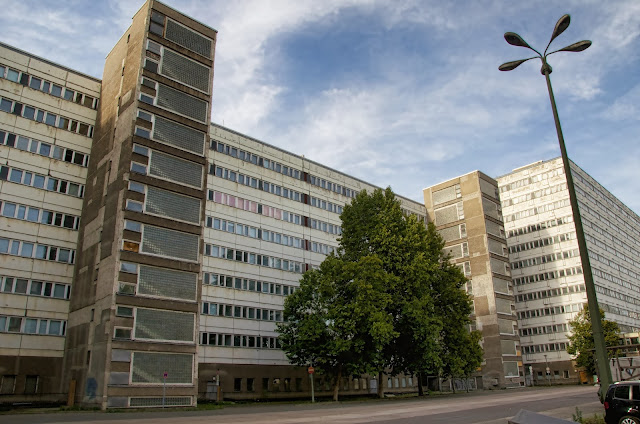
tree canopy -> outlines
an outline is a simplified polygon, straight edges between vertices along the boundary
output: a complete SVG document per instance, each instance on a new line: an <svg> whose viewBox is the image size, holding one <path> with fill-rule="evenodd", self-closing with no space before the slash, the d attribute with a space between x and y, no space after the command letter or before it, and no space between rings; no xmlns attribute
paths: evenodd
<svg viewBox="0 0 640 424"><path fill-rule="evenodd" d="M568 336L569 342L567 349L568 354L575 356L577 366L586 370L589 374L593 375L597 374L597 368L595 362L595 346L589 309L585 308L578 313L574 319L569 322L569 326L572 334ZM620 331L617 323L604 319L605 315L604 311L600 308L605 345L608 347L613 347L619 345L619 335ZM608 350L609 359L615 356L615 350Z"/></svg>
<svg viewBox="0 0 640 424"><path fill-rule="evenodd" d="M341 213L342 229L337 253L328 256L318 269L304 273L299 289L285 299L284 320L278 327L283 348L291 362L300 365L312 364L334 380L334 400L338 397L340 377L375 372L467 376L477 368L483 358L479 342L479 333L469 333L467 329L471 310L470 298L462 288L467 280L459 268L450 262L443 252L444 242L432 223L427 226L413 215L405 216L392 190L388 188L370 193L363 191Z"/></svg>

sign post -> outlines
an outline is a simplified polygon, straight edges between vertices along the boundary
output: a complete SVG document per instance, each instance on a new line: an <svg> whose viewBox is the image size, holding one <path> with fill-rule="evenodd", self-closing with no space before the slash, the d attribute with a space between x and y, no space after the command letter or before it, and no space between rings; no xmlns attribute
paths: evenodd
<svg viewBox="0 0 640 424"><path fill-rule="evenodd" d="M163 392L162 407L165 408L166 390L166 380L168 376L168 373L165 371L163 374Z"/></svg>
<svg viewBox="0 0 640 424"><path fill-rule="evenodd" d="M314 378L313 380L314 368L311 366L309 366L308 368L309 378L310 376L311 390L311 398L313 404L315 402L314 393Z"/></svg>

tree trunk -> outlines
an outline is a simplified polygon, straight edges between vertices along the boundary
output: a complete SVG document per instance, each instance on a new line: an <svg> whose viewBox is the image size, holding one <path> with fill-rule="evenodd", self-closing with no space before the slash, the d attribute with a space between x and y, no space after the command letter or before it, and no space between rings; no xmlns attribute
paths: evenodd
<svg viewBox="0 0 640 424"><path fill-rule="evenodd" d="M342 373L341 366L338 367L338 372L336 378L333 390L333 401L338 401L338 396Z"/></svg>
<svg viewBox="0 0 640 424"><path fill-rule="evenodd" d="M383 376L383 372L381 371L379 371L378 376L378 397L382 399L383 397L384 399L384 395Z"/></svg>
<svg viewBox="0 0 640 424"><path fill-rule="evenodd" d="M418 381L418 396L423 396L424 394L422 382L422 373L418 373L417 375Z"/></svg>
<svg viewBox="0 0 640 424"><path fill-rule="evenodd" d="M450 377L450 386L451 388L453 393L455 394L456 392L455 386L455 382L453 378L453 377L454 376Z"/></svg>

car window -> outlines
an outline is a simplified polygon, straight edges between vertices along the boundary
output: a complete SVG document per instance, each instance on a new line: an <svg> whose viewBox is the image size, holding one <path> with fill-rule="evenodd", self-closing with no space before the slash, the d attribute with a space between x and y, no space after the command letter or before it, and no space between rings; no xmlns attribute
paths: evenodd
<svg viewBox="0 0 640 424"><path fill-rule="evenodd" d="M640 385L633 385L632 388L632 398L635 400L640 400Z"/></svg>
<svg viewBox="0 0 640 424"><path fill-rule="evenodd" d="M620 386L616 386L614 394L614 398L625 399L629 399L629 386L627 385L622 385Z"/></svg>

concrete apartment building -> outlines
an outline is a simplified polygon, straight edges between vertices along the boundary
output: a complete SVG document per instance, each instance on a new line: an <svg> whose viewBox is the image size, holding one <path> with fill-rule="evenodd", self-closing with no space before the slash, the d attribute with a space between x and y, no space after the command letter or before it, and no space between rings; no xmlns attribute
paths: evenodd
<svg viewBox="0 0 640 424"><path fill-rule="evenodd" d="M482 387L487 388L517 387L524 384L521 352L516 320L514 296L497 183L494 179L478 171L467 174L424 189L424 198L429 220L433 222L446 242L445 247L454 262L462 269L468 278L467 291L472 296L474 311L472 328L481 331L484 359L481 367Z"/></svg>
<svg viewBox="0 0 640 424"><path fill-rule="evenodd" d="M537 384L546 384L548 367L550 381L561 383L578 382L579 376L566 350L568 323L586 305L587 299L566 180L561 159L557 158L525 166L497 179L499 186L514 286L523 358L527 378ZM605 312L606 319L616 321L624 333L637 332L640 325L640 217L623 204L576 164L570 163L599 304Z"/></svg>
<svg viewBox="0 0 640 424"><path fill-rule="evenodd" d="M342 208L360 191L377 187L297 155L210 122L216 31L154 0L147 1L135 15L131 25L107 57L102 81L0 43L0 401L58 401L70 394L77 403L107 407L162 406L164 387L166 406L189 406L204 398L269 398L305 396L310 388L306 369L290 365L280 347L275 329L282 316L284 297L295 291L302 273L315 267L337 246ZM523 385L530 365L538 382L548 357L552 376L575 382L575 371L563 347L567 323L585 301L562 167L557 160L526 166L496 180L476 171L425 189L424 204L398 197L406 213L433 220L446 241L446 250L470 279L467 289L474 299L474 327L482 331L485 354L479 387L499 388ZM639 218L576 166L576 180L601 307L627 331L638 331ZM415 378L400 375L375 382L375 377L345 378L340 387L346 393L370 393L378 384L392 392L415 391ZM315 391L329 393L329 382L318 376Z"/></svg>
<svg viewBox="0 0 640 424"><path fill-rule="evenodd" d="M9 46L0 44L0 367L2 376L0 394L19 393L26 397L35 396L42 400L56 400L60 397L65 339L68 329L68 315L74 265L77 259L77 243L94 128L101 89L100 80L33 56Z"/></svg>
<svg viewBox="0 0 640 424"><path fill-rule="evenodd" d="M9 46L0 46L0 351L0 401L58 401L70 395L76 403L106 407L162 406L164 387L166 406L193 406L198 398L216 398L218 391L230 398L289 397L302 395L309 389L306 369L291 366L279 346L275 325L281 320L284 297L295 290L303 272L317 266L337 245L342 207L360 191L376 189L372 185L210 122L211 98L216 31L156 1L150 0L134 15L132 24L108 55L102 82ZM349 393L369 393L378 383L366 378L345 378L341 388ZM389 391L413 391L418 382L408 376L396 376L381 382ZM425 205L400 197L404 213L417 215L427 222ZM329 382L319 378L316 391L329 390Z"/></svg>

